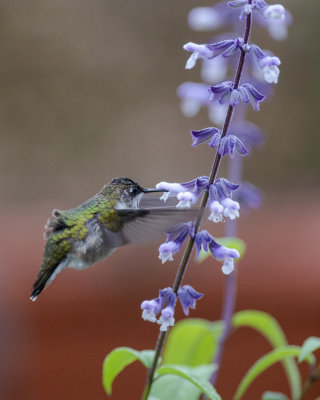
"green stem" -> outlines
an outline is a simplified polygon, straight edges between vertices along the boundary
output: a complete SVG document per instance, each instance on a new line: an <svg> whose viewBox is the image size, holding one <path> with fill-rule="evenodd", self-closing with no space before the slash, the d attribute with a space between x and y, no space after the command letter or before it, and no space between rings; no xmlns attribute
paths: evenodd
<svg viewBox="0 0 320 400"><path fill-rule="evenodd" d="M309 390L313 383L314 383L320 380L320 363L317 368L312 372L307 380L303 386L301 393L298 399L296 400L302 400L306 394Z"/></svg>

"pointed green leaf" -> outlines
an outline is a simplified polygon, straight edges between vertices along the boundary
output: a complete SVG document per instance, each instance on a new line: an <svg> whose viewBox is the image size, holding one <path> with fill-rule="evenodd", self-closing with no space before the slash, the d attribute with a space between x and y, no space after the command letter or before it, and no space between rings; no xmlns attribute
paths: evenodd
<svg viewBox="0 0 320 400"><path fill-rule="evenodd" d="M232 323L235 328L242 327L250 327L261 333L269 342L274 347L284 346L288 344L284 333L276 319L267 313L261 311L251 310L244 310L235 314L233 318ZM291 391L291 395L293 398L297 398L301 389L301 377L295 361L289 358L283 359L283 364L289 383Z"/></svg>
<svg viewBox="0 0 320 400"><path fill-rule="evenodd" d="M272 365L289 357L299 357L301 347L297 346L283 346L276 348L259 359L258 359L248 371L240 383L238 387L235 395L233 400L239 400L256 377L260 375L264 371ZM315 359L309 355L306 360L309 364L313 364L315 361Z"/></svg>
<svg viewBox="0 0 320 400"><path fill-rule="evenodd" d="M176 375L170 374L161 376L161 379L156 379L152 385L151 394L159 400L197 400L201 394L201 390L196 386L192 383ZM194 375L205 380L209 381L211 375L214 369L212 365L203 365L195 367L184 367L184 369L188 371Z"/></svg>
<svg viewBox="0 0 320 400"><path fill-rule="evenodd" d="M300 362L304 360L306 356L307 356L315 351L320 348L320 338L318 337L310 337L306 339L302 346L300 356L299 354L298 362Z"/></svg>
<svg viewBox="0 0 320 400"><path fill-rule="evenodd" d="M213 358L217 343L222 331L222 325L219 321L213 323L203 319L193 319L190 318L180 321L170 330L163 356L163 363L180 364L191 366L195 366L210 363Z"/></svg>
<svg viewBox="0 0 320 400"><path fill-rule="evenodd" d="M215 368L213 365L209 365L194 367L187 367L179 365L166 364L157 369L157 377L161 383L161 377L165 375L175 375L178 377L182 378L193 385L197 388L203 393L211 400L221 400L221 398L214 388L207 379L211 375ZM185 397L181 397L179 393L181 386L176 393L172 393L168 399L173 399L178 400L180 399L191 400L194 398L189 396L186 391ZM161 397L161 393L157 393L156 395L159 399L164 400L168 398L165 397ZM165 389L164 385L161 386Z"/></svg>
<svg viewBox="0 0 320 400"><path fill-rule="evenodd" d="M267 391L263 394L262 399L263 400L289 400L287 396L285 394L278 392Z"/></svg>
<svg viewBox="0 0 320 400"><path fill-rule="evenodd" d="M114 350L107 355L104 361L103 366L103 385L105 390L107 394L111 394L112 390L112 385L113 381L118 374L128 365L138 360L147 368L151 367L154 355L154 351L152 350L137 351L133 349L125 347L121 347Z"/></svg>

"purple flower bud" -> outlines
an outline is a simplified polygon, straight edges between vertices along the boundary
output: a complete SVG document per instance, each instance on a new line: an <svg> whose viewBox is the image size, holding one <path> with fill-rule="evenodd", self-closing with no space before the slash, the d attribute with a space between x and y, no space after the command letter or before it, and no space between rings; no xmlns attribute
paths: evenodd
<svg viewBox="0 0 320 400"><path fill-rule="evenodd" d="M214 86L210 86L209 91L212 95L210 99L210 101L217 100L221 104L229 103L230 97L233 90L233 82L229 81L224 82Z"/></svg>
<svg viewBox="0 0 320 400"><path fill-rule="evenodd" d="M174 316L174 310L172 307L168 306L161 311L161 316L158 320L157 323L162 326L160 326L160 331L167 331L169 326L174 326L175 321Z"/></svg>
<svg viewBox="0 0 320 400"><path fill-rule="evenodd" d="M178 208L190 208L191 206L191 205L195 204L198 198L194 193L187 191L183 192L180 192L177 196L177 200L179 200L179 203L175 206Z"/></svg>
<svg viewBox="0 0 320 400"><path fill-rule="evenodd" d="M257 111L259 111L259 103L263 101L266 97L257 91L251 84L247 83L240 86L239 89L243 101L248 104L249 103L251 104L253 108Z"/></svg>
<svg viewBox="0 0 320 400"><path fill-rule="evenodd" d="M231 158L233 158L234 154L234 150L235 150L241 155L247 155L248 151L242 142L237 136L233 135L228 135L221 139L218 151L222 157L226 155L226 154L230 154Z"/></svg>
<svg viewBox="0 0 320 400"><path fill-rule="evenodd" d="M221 131L218 129L214 127L209 127L204 129L196 131L195 130L189 131L192 136L193 141L192 146L196 146L212 138L210 146L215 148L219 143L221 135ZM213 147L212 143L216 143Z"/></svg>
<svg viewBox="0 0 320 400"><path fill-rule="evenodd" d="M262 71L265 80L269 83L278 83L278 79L280 72L278 66L282 63L278 57L268 55L268 54L263 52L258 46L252 44L251 48L252 50L252 54L258 65Z"/></svg>
<svg viewBox="0 0 320 400"><path fill-rule="evenodd" d="M193 288L189 285L185 285L179 289L178 292L178 296L184 313L187 317L189 314L189 308L195 309L196 305L196 301L202 298L203 296L204 295L198 292Z"/></svg>
<svg viewBox="0 0 320 400"><path fill-rule="evenodd" d="M234 259L230 257L226 257L222 266L222 271L225 275L229 275L234 269Z"/></svg>
<svg viewBox="0 0 320 400"><path fill-rule="evenodd" d="M224 208L222 204L215 200L216 201L211 202L210 205L210 209L211 213L208 218L210 220L211 220L216 223L224 221L223 220L223 212Z"/></svg>
<svg viewBox="0 0 320 400"><path fill-rule="evenodd" d="M173 261L173 254L175 254L179 251L182 246L183 245L179 246L179 244L174 241L170 241L160 245L159 250L159 257L158 257L162 262L162 264L166 262L167 261Z"/></svg>
<svg viewBox="0 0 320 400"><path fill-rule="evenodd" d="M160 326L161 324L160 331L165 331L167 330L169 326L173 326L175 321L174 319L174 315L175 307L177 299L176 294L174 293L172 288L167 288L160 291L160 297L161 295L163 299L162 308L164 304L167 300L167 305L166 307L162 309L160 318L159 318L157 322Z"/></svg>
<svg viewBox="0 0 320 400"><path fill-rule="evenodd" d="M152 322L156 322L157 319L156 316L157 313L160 312L160 308L158 311L159 302L160 303L159 299L154 299L152 300L146 300L141 303L142 314L142 318L145 320Z"/></svg>
<svg viewBox="0 0 320 400"><path fill-rule="evenodd" d="M224 216L232 220L233 220L239 217L239 211L240 207L239 203L229 198L227 198L221 201L221 203L224 208L223 212Z"/></svg>
<svg viewBox="0 0 320 400"><path fill-rule="evenodd" d="M205 251L208 251L209 249L209 245L213 240L212 236L211 235L208 231L204 230L202 230L196 234L195 242L196 248L196 256L199 257L199 254L201 250L202 246Z"/></svg>
<svg viewBox="0 0 320 400"><path fill-rule="evenodd" d="M210 186L209 191L209 199L211 202L214 201L220 201L224 199L232 196L232 192L238 189L239 185L235 184L224 178L219 178Z"/></svg>
<svg viewBox="0 0 320 400"><path fill-rule="evenodd" d="M219 260L221 260L227 258L239 258L240 256L239 252L235 249L231 249L224 246L220 245L216 242L213 239L213 242L211 242L209 247L211 252L213 256Z"/></svg>

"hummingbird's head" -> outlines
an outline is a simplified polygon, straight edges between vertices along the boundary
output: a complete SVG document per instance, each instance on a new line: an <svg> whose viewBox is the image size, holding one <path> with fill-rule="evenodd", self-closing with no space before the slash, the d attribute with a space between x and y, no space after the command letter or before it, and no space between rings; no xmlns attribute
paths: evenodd
<svg viewBox="0 0 320 400"><path fill-rule="evenodd" d="M147 189L142 187L134 181L128 178L123 177L119 177L113 179L108 186L112 187L117 193L119 197L119 199L117 203L116 208L120 209L123 208L138 208L143 194L148 193L159 192L163 192L163 190L151 189Z"/></svg>

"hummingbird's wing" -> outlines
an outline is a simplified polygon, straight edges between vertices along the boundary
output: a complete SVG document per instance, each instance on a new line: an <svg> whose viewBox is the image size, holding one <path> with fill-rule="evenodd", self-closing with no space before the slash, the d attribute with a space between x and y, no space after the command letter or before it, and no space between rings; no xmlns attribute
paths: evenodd
<svg viewBox="0 0 320 400"><path fill-rule="evenodd" d="M157 240L164 233L170 228L178 224L191 221L195 219L199 213L199 209L178 209L174 207L159 207L161 208L139 209L125 209L117 210L118 214L123 225L121 232L122 244L131 244L135 245L142 244Z"/></svg>

